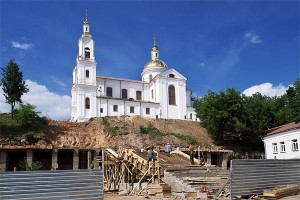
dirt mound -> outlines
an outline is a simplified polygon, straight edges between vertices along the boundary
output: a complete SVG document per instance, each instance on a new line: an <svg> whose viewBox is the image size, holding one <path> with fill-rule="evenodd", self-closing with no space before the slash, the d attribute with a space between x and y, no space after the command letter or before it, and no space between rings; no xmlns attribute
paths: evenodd
<svg viewBox="0 0 300 200"><path fill-rule="evenodd" d="M202 146L209 146L212 144L212 140L207 133L205 129L201 127L199 122L196 122L181 120L150 119L137 116L123 116L117 117L94 118L89 121L80 123L61 121L50 121L43 131L46 137L51 141L52 145L58 148L77 148L86 149L108 147L117 147L122 146L130 148L142 148L152 143L156 146L160 146L163 147L168 141L174 148L179 146L184 147L188 146L188 142L178 138L171 134L164 136L153 136L140 133L140 126L147 127L150 123L153 128L164 132L173 133L189 136L193 138Z"/></svg>

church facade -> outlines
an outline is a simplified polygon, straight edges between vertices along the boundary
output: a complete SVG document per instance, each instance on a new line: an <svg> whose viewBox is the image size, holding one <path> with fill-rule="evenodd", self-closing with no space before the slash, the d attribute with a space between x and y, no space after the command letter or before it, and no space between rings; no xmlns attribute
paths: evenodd
<svg viewBox="0 0 300 200"><path fill-rule="evenodd" d="M141 74L141 80L133 80L96 75L96 68L97 64L94 52L94 41L90 33L90 24L86 18L83 25L83 33L78 42L78 54L76 60L76 65L73 71L72 102L71 109L71 121L77 121L79 122L86 121L93 117L132 115L137 115L150 118L177 119L197 121L196 114L192 105L192 91L186 88L186 82L187 78L174 69L169 69L165 63L159 57L159 49L154 39L154 44L151 50L151 60L145 65Z"/></svg>

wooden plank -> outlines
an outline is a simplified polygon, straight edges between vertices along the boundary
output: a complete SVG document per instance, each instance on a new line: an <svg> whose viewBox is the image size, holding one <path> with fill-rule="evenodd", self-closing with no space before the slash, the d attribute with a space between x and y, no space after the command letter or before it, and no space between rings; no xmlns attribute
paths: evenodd
<svg viewBox="0 0 300 200"><path fill-rule="evenodd" d="M300 193L299 192L300 188L299 186L295 184L290 184L292 185L286 185L280 186L265 190L264 191L262 196L265 197L269 197L276 198L276 199Z"/></svg>

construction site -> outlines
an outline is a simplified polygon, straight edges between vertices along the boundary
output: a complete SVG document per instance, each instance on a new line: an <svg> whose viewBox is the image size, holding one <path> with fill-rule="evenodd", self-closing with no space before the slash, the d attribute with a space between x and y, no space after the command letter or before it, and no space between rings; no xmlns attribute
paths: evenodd
<svg viewBox="0 0 300 200"><path fill-rule="evenodd" d="M101 181L101 187L103 191L98 199L141 199L145 198L162 199L233 199L232 193L236 194L236 198L242 199L243 193L249 198L258 199L260 197L247 194L247 190L237 185L238 189L234 190L235 179L242 183L230 170L233 151L213 144L213 141L198 122L178 120L148 119L140 117L121 116L123 117L98 118L92 119L88 122L78 123L55 121L49 121L42 134L27 138L18 137L10 138L2 137L0 141L0 172L17 172L23 170L19 163L24 160L30 168L36 162L42 163L42 170L60 171L77 170L87 170L94 169L101 170L101 174L95 178ZM149 127L150 123L152 128L170 134L156 136L140 133L141 127ZM195 139L193 165L191 163L188 146L190 140L183 140L184 136ZM149 144L154 144L155 159L149 160L145 149ZM10 195L0 190L0 199L14 199ZM171 144L172 150L170 154L166 153L164 148L167 143ZM293 190L288 194L298 194L299 186L295 185ZM288 164L295 170L299 162ZM21 199L30 199L24 193ZM76 186L77 191L82 190L82 186ZM300 177L299 169L295 177ZM252 165L258 168L255 160ZM69 182L65 187L71 187ZM61 188L62 184L56 186Z"/></svg>

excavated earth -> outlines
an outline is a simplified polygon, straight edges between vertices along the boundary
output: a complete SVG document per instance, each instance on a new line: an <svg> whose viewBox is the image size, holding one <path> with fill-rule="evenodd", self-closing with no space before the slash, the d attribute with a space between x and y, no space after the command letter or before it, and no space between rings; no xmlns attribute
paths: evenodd
<svg viewBox="0 0 300 200"><path fill-rule="evenodd" d="M123 116L119 117L94 118L86 122L78 122L56 121L49 121L47 126L45 126L43 132L47 139L46 145L51 145L57 148L76 148L91 149L105 147L111 147L116 148L121 146L129 148L143 148L152 143L156 146L164 147L168 142L174 147L187 147L189 144L185 141L178 138L172 135L162 136L152 136L140 133L140 125L147 127L150 123L155 128L161 131L171 133L177 133L190 136L196 139L198 144L205 147L212 145L212 140L205 129L201 127L200 122L195 122L183 120L163 119L154 119L144 118L137 116ZM112 132L108 129L114 129L116 132ZM109 123L108 128L103 125Z"/></svg>

